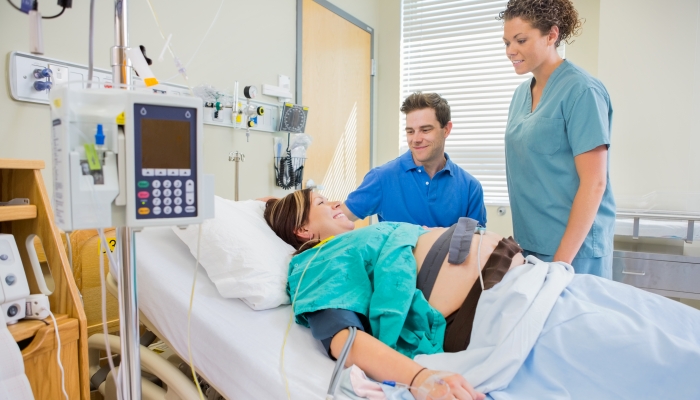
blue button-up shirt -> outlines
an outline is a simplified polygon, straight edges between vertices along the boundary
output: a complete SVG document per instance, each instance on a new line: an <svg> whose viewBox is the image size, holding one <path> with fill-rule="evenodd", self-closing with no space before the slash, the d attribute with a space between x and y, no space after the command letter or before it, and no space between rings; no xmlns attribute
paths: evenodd
<svg viewBox="0 0 700 400"><path fill-rule="evenodd" d="M484 227L486 223L486 211L483 200L483 192L480 182L463 169L452 162L446 153L446 166L430 178L423 167L415 164L411 152L407 152L397 158L368 172L359 188L350 194L345 204L354 215L361 219L377 213L380 221L404 222L431 227L448 227L456 223L460 217L467 217L477 220Z"/></svg>
<svg viewBox="0 0 700 400"><path fill-rule="evenodd" d="M580 181L573 158L602 145L610 145L611 124L613 111L608 93L601 82L570 62L564 61L552 74L548 80L536 109L532 111L531 80L525 81L516 89L510 107L505 137L507 181L513 218L514 238L524 250L552 256L557 250L567 225L574 198L578 190ZM609 255L612 251L615 219L615 204L609 178L594 221L576 257L583 258L595 258Z"/></svg>

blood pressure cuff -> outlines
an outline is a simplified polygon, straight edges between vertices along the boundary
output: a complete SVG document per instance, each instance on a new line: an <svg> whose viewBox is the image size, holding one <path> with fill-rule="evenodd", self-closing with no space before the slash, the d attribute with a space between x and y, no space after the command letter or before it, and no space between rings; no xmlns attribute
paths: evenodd
<svg viewBox="0 0 700 400"><path fill-rule="evenodd" d="M341 309L325 309L305 314L314 338L321 341L328 355L332 360L336 360L331 353L330 347L333 337L339 332L350 327L355 327L360 330L365 331L364 325L361 319L362 316L352 311Z"/></svg>

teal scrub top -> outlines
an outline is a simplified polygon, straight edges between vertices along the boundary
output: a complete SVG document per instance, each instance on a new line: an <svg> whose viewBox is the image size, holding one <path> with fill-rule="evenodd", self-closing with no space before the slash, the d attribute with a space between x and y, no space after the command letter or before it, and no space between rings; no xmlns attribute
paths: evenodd
<svg viewBox="0 0 700 400"><path fill-rule="evenodd" d="M600 81L565 59L547 81L539 103L533 113L531 87L534 77L524 82L516 89L510 106L505 137L507 183L512 211L514 236L523 249L551 256L556 252L565 231L574 198L579 187L580 182L574 161L574 157L602 145L609 146L613 111L607 90ZM578 253L576 258L595 258L608 255L612 252L615 216L615 205L608 172L606 188L592 227Z"/></svg>
<svg viewBox="0 0 700 400"><path fill-rule="evenodd" d="M294 256L290 263L287 290L294 303L294 312L297 323L308 327L307 313L328 309L340 309L352 311L364 316L369 320L371 334L386 345L411 358L421 354L433 354L442 352L446 322L443 316L429 304L420 290L416 288L417 270L416 260L412 253L420 235L426 232L422 227L404 223L382 222L336 236L325 243Z"/></svg>

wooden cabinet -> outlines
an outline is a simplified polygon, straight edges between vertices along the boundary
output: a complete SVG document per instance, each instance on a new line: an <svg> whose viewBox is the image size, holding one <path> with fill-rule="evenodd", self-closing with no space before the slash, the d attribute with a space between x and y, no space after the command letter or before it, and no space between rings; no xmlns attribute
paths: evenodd
<svg viewBox="0 0 700 400"><path fill-rule="evenodd" d="M30 262L29 253L25 244L32 234L41 239L46 265L52 277L53 290L49 297L52 312L56 316L61 344L61 358L65 373L65 384L70 399L90 400L87 349L87 323L84 311L59 232L54 223L54 217L40 170L44 168L44 161L0 159L0 201L4 202L16 198L29 198L30 205L0 207L0 233L8 233L14 236L17 243L32 294L41 293ZM60 371L56 360L57 350L53 323L50 318L46 321L23 320L9 328L22 350L26 373L36 399L63 399Z"/></svg>
<svg viewBox="0 0 700 400"><path fill-rule="evenodd" d="M56 342L53 321L48 317L45 321L23 320L14 325L8 326L10 332L21 347L25 366L25 373L29 380L35 399L62 399L61 373L58 367ZM66 392L70 400L80 398L80 364L78 359L79 333L79 320L75 318L69 318L65 315L56 315L61 345L61 363L64 369Z"/></svg>

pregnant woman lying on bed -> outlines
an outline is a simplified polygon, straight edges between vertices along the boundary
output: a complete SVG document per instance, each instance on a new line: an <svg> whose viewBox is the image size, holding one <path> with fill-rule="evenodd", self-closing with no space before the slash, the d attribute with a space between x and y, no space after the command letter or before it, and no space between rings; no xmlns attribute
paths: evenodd
<svg viewBox="0 0 700 400"><path fill-rule="evenodd" d="M485 397L470 385L496 399L525 395L529 398L652 397L700 398L700 386L693 383L700 372L700 311L630 286L589 275L574 275L571 267L562 263L544 263L531 256L525 259L515 241L490 232L475 233L476 221L464 218L450 228L428 229L410 224L385 222L358 229L341 213L339 205L310 190L300 190L280 199L268 199L264 218L277 235L298 250L290 262L288 288L297 323L310 327L314 337L322 342L331 358L338 356L348 336L348 327L359 328L345 366L356 365L377 381L392 380L416 388L440 370L455 372L444 376L454 399L479 399Z"/></svg>

